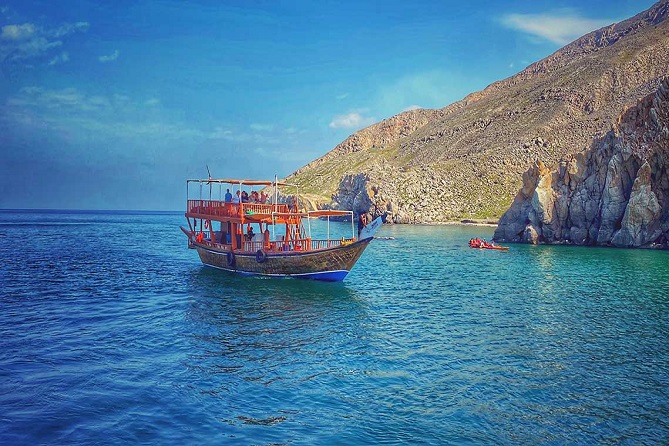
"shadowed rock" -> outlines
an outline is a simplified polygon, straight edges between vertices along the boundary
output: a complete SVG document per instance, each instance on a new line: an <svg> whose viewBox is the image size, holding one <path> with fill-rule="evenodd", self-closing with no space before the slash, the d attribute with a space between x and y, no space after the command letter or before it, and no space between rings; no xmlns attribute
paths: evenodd
<svg viewBox="0 0 669 446"><path fill-rule="evenodd" d="M494 235L496 241L534 243L562 243L627 247L668 247L669 233L669 78L665 78L655 93L647 96L622 114L613 129L603 137L594 141L589 150L564 158L552 172L539 161L523 175L523 186L509 209L500 220Z"/></svg>

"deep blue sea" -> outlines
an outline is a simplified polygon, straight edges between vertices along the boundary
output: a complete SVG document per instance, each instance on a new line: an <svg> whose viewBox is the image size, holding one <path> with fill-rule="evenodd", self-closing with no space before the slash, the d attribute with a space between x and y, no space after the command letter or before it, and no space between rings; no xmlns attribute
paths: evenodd
<svg viewBox="0 0 669 446"><path fill-rule="evenodd" d="M30 212L0 211L0 445L111 444L372 445L661 444L669 443L669 252L552 246L513 245L508 252L471 250L466 245L471 237L492 237L492 228L456 226L383 226L373 242L342 284L242 277L204 267L178 228L186 219L180 213ZM350 224L332 223L333 232L350 230Z"/></svg>

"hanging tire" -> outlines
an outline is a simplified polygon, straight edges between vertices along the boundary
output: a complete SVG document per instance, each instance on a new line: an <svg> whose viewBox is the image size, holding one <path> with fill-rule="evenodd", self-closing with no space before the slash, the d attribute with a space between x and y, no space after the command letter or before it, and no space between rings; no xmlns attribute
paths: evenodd
<svg viewBox="0 0 669 446"><path fill-rule="evenodd" d="M264 263L266 260L267 256L265 252L261 249L256 252L256 261L259 263Z"/></svg>
<svg viewBox="0 0 669 446"><path fill-rule="evenodd" d="M232 251L228 251L226 254L226 258L228 267L234 267L235 265L235 261L236 261L234 252Z"/></svg>

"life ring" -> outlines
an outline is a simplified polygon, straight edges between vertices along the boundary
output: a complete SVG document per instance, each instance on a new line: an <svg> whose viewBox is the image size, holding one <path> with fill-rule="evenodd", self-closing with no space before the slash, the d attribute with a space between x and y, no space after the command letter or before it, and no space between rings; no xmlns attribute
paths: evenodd
<svg viewBox="0 0 669 446"><path fill-rule="evenodd" d="M229 251L227 251L226 256L227 265L230 267L234 267L235 265L235 255L233 251L231 250Z"/></svg>
<svg viewBox="0 0 669 446"><path fill-rule="evenodd" d="M204 223L204 228L207 229L209 229L209 225L210 226L208 221L206 219Z"/></svg>
<svg viewBox="0 0 669 446"><path fill-rule="evenodd" d="M256 261L259 263L263 263L266 261L267 257L266 253L261 249L259 249L256 253Z"/></svg>

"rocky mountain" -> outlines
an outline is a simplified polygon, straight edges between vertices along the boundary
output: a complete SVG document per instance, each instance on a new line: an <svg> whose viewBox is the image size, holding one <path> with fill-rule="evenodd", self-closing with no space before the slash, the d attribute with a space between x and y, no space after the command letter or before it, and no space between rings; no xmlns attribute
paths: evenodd
<svg viewBox="0 0 669 446"><path fill-rule="evenodd" d="M589 33L546 58L531 65L517 75L495 83L442 109L409 111L377 123L350 136L327 154L296 171L286 179L299 184L313 206L338 208L389 216L388 221L399 223L425 223L477 218L499 218L510 205L516 192L522 185L522 174L536 161L552 166L569 153L580 152L589 147L593 139L609 132L624 107L655 91L669 69L669 0L662 0L646 11L627 20Z"/></svg>
<svg viewBox="0 0 669 446"><path fill-rule="evenodd" d="M495 240L532 243L567 243L583 245L602 245L624 247L669 247L669 78L665 78L656 93L647 96L622 114L611 131L594 141L589 150L562 159L556 170L551 170L539 161L523 175L523 186L510 209L502 216L494 236Z"/></svg>

